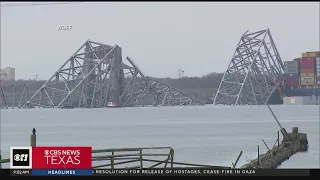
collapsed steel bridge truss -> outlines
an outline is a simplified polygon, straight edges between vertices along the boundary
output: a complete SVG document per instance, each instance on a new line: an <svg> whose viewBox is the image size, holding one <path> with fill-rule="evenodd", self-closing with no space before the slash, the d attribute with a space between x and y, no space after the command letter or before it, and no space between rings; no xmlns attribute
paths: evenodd
<svg viewBox="0 0 320 180"><path fill-rule="evenodd" d="M29 99L25 106L28 107L52 107L56 108L68 106L75 107L97 108L101 107L105 107L111 102L120 107L149 106L164 106L187 105L203 105L203 103L190 95L157 80L153 78L144 75L130 58L126 57L127 63L123 63L122 56L122 50L118 45L111 46L95 42L88 40L55 72L49 80L45 82L41 88Z"/></svg>
<svg viewBox="0 0 320 180"><path fill-rule="evenodd" d="M9 107L15 108L16 107L20 108L24 106L29 98L30 98L28 90L28 87L25 85L23 85L19 84L21 85L16 85L0 86L0 109L6 109Z"/></svg>
<svg viewBox="0 0 320 180"><path fill-rule="evenodd" d="M283 72L284 66L273 40L269 29L251 33L246 32L242 36L227 70L225 72L214 99L214 104L235 105L255 105L266 104L273 93L283 83Z"/></svg>

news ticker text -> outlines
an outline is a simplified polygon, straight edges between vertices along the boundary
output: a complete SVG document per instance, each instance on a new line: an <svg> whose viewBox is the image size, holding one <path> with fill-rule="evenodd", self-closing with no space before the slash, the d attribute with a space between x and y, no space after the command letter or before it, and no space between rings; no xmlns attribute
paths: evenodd
<svg viewBox="0 0 320 180"><path fill-rule="evenodd" d="M133 170L125 169L84 169L86 170L74 169L67 170L65 169L1 169L0 172L1 176L320 176L320 169L198 169L200 168L193 169L189 168L185 169L177 168L167 168L165 169L131 169Z"/></svg>

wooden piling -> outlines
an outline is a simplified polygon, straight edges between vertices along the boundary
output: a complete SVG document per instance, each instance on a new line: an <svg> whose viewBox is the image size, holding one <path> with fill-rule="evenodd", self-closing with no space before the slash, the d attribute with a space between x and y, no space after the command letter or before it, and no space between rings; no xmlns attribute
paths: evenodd
<svg viewBox="0 0 320 180"><path fill-rule="evenodd" d="M171 168L173 168L174 160L174 149L172 149L170 150L171 162Z"/></svg>
<svg viewBox="0 0 320 180"><path fill-rule="evenodd" d="M277 138L278 146L278 150L279 152L280 142L279 135L279 131L277 131Z"/></svg>
<svg viewBox="0 0 320 180"><path fill-rule="evenodd" d="M258 146L258 157L257 164L259 167L260 163L260 159L259 148L259 144Z"/></svg>
<svg viewBox="0 0 320 180"><path fill-rule="evenodd" d="M142 150L140 150L140 169L143 169L143 161Z"/></svg>
<svg viewBox="0 0 320 180"><path fill-rule="evenodd" d="M1 152L1 148L0 151L0 160L2 160ZM2 169L2 162L0 162L0 169Z"/></svg>
<svg viewBox="0 0 320 180"><path fill-rule="evenodd" d="M31 147L35 147L36 145L36 130L37 129L33 128L30 140L31 142Z"/></svg>
<svg viewBox="0 0 320 180"><path fill-rule="evenodd" d="M111 169L114 169L114 154L115 156L114 151L112 151L112 157L110 158L111 164Z"/></svg>

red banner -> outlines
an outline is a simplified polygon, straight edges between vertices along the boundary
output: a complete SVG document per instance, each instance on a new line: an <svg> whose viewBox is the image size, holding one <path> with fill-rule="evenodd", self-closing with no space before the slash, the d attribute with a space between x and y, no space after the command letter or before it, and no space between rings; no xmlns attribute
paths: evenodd
<svg viewBox="0 0 320 180"><path fill-rule="evenodd" d="M55 147L32 147L32 168L35 169L91 169L92 167L92 148L90 147L59 147L53 146Z"/></svg>

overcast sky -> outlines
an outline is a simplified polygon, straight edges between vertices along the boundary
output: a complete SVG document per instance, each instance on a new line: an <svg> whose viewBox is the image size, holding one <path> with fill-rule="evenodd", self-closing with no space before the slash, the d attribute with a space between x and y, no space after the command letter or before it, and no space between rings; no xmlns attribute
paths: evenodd
<svg viewBox="0 0 320 180"><path fill-rule="evenodd" d="M122 48L124 57L130 56L146 75L158 77L178 77L178 69L183 69L186 76L200 76L212 72L224 72L228 66L240 37L246 30L255 31L269 28L283 61L288 60L301 56L301 52L319 50L319 2L292 2L286 3L282 2L276 3L266 2L262 3L241 2L237 3L233 2L146 2L120 2L116 3L100 2L86 3L79 3L45 6L1 7L1 68L8 66L16 68L16 79L33 79L37 73L40 79L47 79L88 39L110 45L118 45ZM72 31L57 31L57 25L72 25Z"/></svg>

